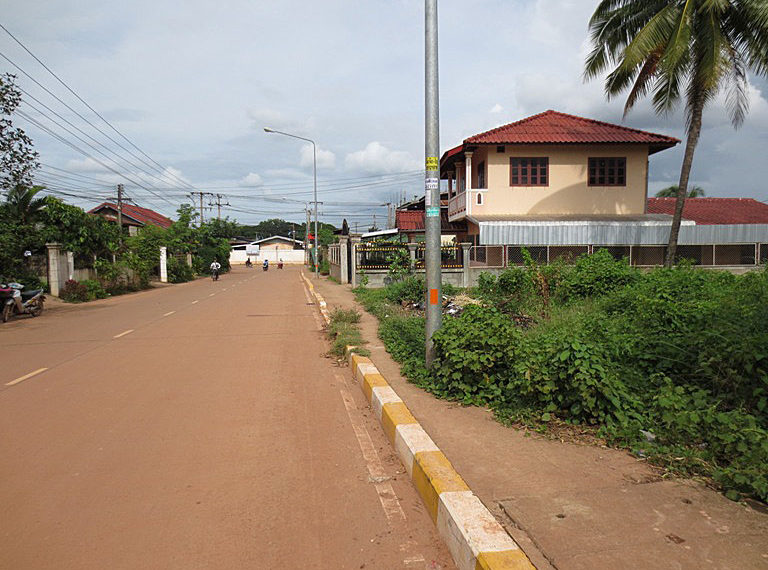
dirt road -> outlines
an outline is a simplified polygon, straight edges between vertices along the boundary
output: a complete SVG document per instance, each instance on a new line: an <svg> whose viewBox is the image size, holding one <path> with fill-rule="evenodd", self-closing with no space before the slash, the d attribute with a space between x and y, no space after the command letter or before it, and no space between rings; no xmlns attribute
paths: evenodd
<svg viewBox="0 0 768 570"><path fill-rule="evenodd" d="M78 306L57 306L37 319L19 318L0 327L0 538L0 568L26 569L63 568L382 568L454 568L430 520L377 423L368 416L364 398L347 373L322 356L326 349L315 307L310 304L297 269L261 271L238 269L215 283L208 279Z"/></svg>

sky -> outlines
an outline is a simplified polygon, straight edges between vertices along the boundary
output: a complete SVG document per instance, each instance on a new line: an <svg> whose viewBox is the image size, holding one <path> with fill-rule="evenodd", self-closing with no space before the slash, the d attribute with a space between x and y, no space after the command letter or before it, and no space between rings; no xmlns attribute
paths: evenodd
<svg viewBox="0 0 768 570"><path fill-rule="evenodd" d="M0 0L0 23L110 124L106 124L63 86L4 31L0 29L0 72L14 72L25 99L14 122L31 134L43 165L37 180L68 201L88 208L116 194L115 185L121 181L130 200L172 216L191 191L208 191L203 204L223 203L221 214L247 224L274 217L303 222L305 204L312 200L312 146L304 141L264 132L264 126L316 141L320 220L338 224L343 217L361 227L386 224L387 203L423 194L424 126L424 2L409 0L156 1L109 2L88 0L26 1ZM645 101L623 118L623 99L605 101L601 79L583 82L584 59L590 48L587 28L596 0L471 0L439 3L440 146L443 151L459 144L466 137L550 109L684 138L683 112L658 117ZM721 98L708 106L690 180L713 197L749 197L768 202L768 81L751 76L749 116L739 131L731 127ZM650 157L649 192L678 183L683 144ZM214 205L203 212L206 217L218 214Z"/></svg>

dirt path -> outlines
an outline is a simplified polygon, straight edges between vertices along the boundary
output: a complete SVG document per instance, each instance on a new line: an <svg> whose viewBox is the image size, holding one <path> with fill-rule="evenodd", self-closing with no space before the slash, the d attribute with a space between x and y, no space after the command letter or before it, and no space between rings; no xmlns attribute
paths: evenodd
<svg viewBox="0 0 768 570"><path fill-rule="evenodd" d="M368 418L364 398L343 369L321 355L327 350L314 306L310 306L297 269L264 272L240 269L216 282L204 280L74 307L59 307L36 319L18 319L0 327L3 364L0 374L0 568L27 569L100 568L356 568L454 568L426 512L376 422Z"/></svg>
<svg viewBox="0 0 768 570"><path fill-rule="evenodd" d="M377 320L364 312L361 326L372 360L476 494L497 517L540 570L604 570L652 568L697 570L702 569L768 569L768 515L728 500L721 495L692 481L661 480L649 466L621 451L548 440L505 427L495 421L488 410L468 408L434 398L399 376L399 365L391 360L377 336ZM324 280L318 288L330 306L353 307L355 299L349 289Z"/></svg>

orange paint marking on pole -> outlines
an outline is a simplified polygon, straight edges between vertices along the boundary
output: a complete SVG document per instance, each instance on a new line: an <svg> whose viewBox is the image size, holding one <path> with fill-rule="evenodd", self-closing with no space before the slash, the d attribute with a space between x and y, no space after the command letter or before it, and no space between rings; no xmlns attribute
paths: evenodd
<svg viewBox="0 0 768 570"><path fill-rule="evenodd" d="M433 288L429 290L429 300L430 304L435 305L439 304L438 291L438 289L434 288Z"/></svg>

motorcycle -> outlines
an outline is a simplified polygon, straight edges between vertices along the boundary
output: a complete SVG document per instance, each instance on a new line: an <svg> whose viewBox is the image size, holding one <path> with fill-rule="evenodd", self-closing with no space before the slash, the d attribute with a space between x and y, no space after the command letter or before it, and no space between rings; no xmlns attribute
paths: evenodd
<svg viewBox="0 0 768 570"><path fill-rule="evenodd" d="M278 263L278 269L282 270L283 268L283 263L282 258Z"/></svg>
<svg viewBox="0 0 768 570"><path fill-rule="evenodd" d="M7 284L0 284L0 303L2 303L2 322L7 322L13 314L29 314L34 317L39 316L43 311L45 298L43 289L38 289L27 291L23 291L24 286L19 283L12 282Z"/></svg>
<svg viewBox="0 0 768 570"><path fill-rule="evenodd" d="M269 267L268 259L263 262L263 271L268 271Z"/></svg>

